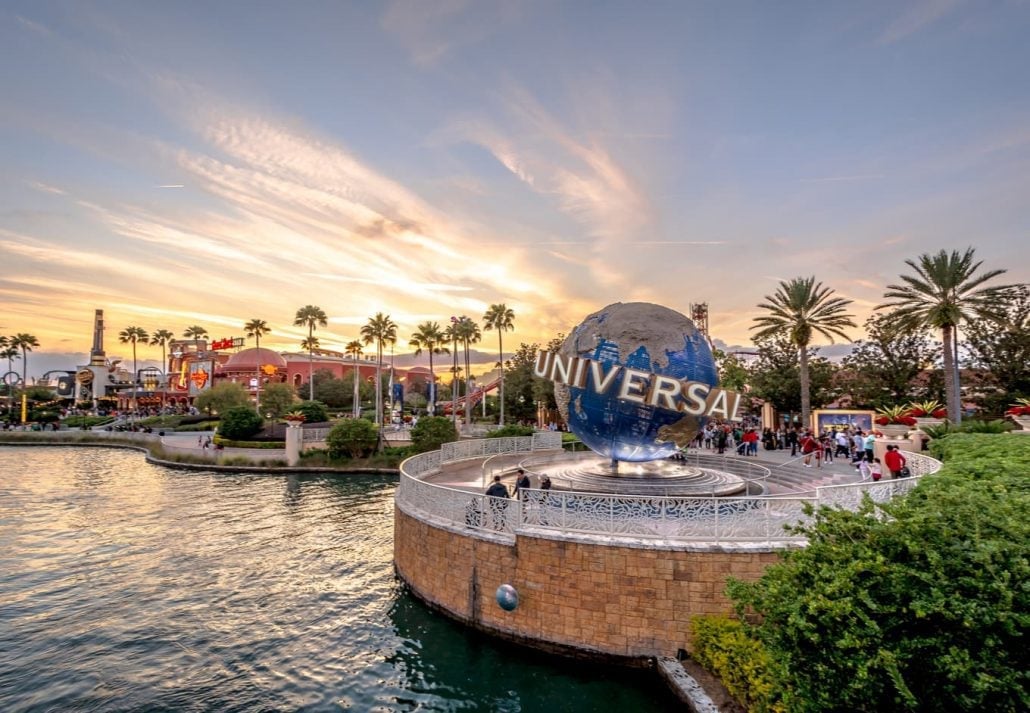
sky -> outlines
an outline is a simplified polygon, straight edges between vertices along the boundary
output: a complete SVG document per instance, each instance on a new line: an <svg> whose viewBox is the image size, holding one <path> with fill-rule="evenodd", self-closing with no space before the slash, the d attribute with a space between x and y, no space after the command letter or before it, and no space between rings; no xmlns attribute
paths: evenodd
<svg viewBox="0 0 1030 713"><path fill-rule="evenodd" d="M5 2L0 11L0 334L31 333L41 344L29 357L29 376L81 363L90 346L94 308L105 310L107 355L132 356L116 334L129 325L151 330L204 326L213 338L243 336L243 323L260 317L273 329L261 346L297 351L306 331L291 324L298 308L313 303L328 313L329 325L315 332L323 347L341 349L377 311L399 323L398 353L420 322L465 314L479 320L491 304L504 303L515 311L515 331L505 335L505 350L566 333L590 313L614 302L649 301L687 313L691 303L709 303L712 336L729 345L747 345L756 305L784 279L812 275L850 301L860 325L910 260L923 253L974 247L985 268L1007 268L1006 282L1030 282L1030 2L686 2L408 0L401 2ZM486 331L481 350L497 349L496 333ZM141 347L140 358L159 358L159 347Z"/></svg>

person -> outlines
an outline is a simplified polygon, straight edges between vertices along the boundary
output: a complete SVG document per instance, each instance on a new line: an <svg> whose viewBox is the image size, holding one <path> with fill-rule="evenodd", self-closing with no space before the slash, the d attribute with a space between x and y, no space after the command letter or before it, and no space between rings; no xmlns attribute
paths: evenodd
<svg viewBox="0 0 1030 713"><path fill-rule="evenodd" d="M873 431L871 430L864 440L864 447L865 459L870 462L873 462L874 456L875 435Z"/></svg>
<svg viewBox="0 0 1030 713"><path fill-rule="evenodd" d="M857 429L852 440L853 446L852 463L855 464L863 460L864 452L865 435L861 429Z"/></svg>
<svg viewBox="0 0 1030 713"><path fill-rule="evenodd" d="M869 466L870 470L870 474L873 481L877 481L881 480L882 476L882 469L881 462L879 458L874 458L873 463Z"/></svg>
<svg viewBox="0 0 1030 713"><path fill-rule="evenodd" d="M864 460L861 460L856 468L860 471L862 481L864 482L872 479L872 473L871 464Z"/></svg>
<svg viewBox="0 0 1030 713"><path fill-rule="evenodd" d="M501 481L500 475L494 475L493 482L487 489L485 494L490 497L489 502L493 525L494 529L501 529L504 523L507 506L507 499L509 496L507 488Z"/></svg>
<svg viewBox="0 0 1030 713"><path fill-rule="evenodd" d="M716 440L717 452L720 454L724 454L728 444L728 436L727 427L720 427L716 434Z"/></svg>
<svg viewBox="0 0 1030 713"><path fill-rule="evenodd" d="M550 478L546 474L541 476L540 489L543 490L551 490L552 484Z"/></svg>
<svg viewBox="0 0 1030 713"><path fill-rule="evenodd" d="M512 497L517 498L519 497L521 491L530 488L531 485L529 477L521 467L518 470Z"/></svg>
<svg viewBox="0 0 1030 713"><path fill-rule="evenodd" d="M847 433L843 429L835 433L835 448L834 457L842 456L846 458L850 456L849 441Z"/></svg>
<svg viewBox="0 0 1030 713"><path fill-rule="evenodd" d="M813 454L818 452L819 448L818 442L806 431L805 431L799 442L801 452L804 456L804 467L811 467L810 461Z"/></svg>
<svg viewBox="0 0 1030 713"><path fill-rule="evenodd" d="M788 430L787 435L787 443L791 448L791 457L793 458L797 455L797 451L799 443L799 436L796 427L795 427Z"/></svg>
<svg viewBox="0 0 1030 713"><path fill-rule="evenodd" d="M906 465L906 460L896 446L892 445L888 445L884 458L884 464L890 472L892 480L902 477L902 468Z"/></svg>
<svg viewBox="0 0 1030 713"><path fill-rule="evenodd" d="M820 435L820 446L823 451L823 460L828 464L833 464L833 449L834 441L830 432L825 432Z"/></svg>

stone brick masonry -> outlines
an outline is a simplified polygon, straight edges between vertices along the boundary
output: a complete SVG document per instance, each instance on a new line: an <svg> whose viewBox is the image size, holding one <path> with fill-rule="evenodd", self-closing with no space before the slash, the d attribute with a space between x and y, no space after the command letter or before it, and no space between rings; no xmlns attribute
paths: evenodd
<svg viewBox="0 0 1030 713"><path fill-rule="evenodd" d="M395 564L398 573L419 597L463 622L504 637L535 646L614 657L676 656L679 649L691 650L690 623L693 616L730 613L732 606L723 593L727 576L754 580L779 557L774 550L737 550L717 547L684 549L618 545L519 534L514 545L433 526L395 509ZM519 592L519 606L512 612L504 612L494 600L498 585L509 583Z"/></svg>

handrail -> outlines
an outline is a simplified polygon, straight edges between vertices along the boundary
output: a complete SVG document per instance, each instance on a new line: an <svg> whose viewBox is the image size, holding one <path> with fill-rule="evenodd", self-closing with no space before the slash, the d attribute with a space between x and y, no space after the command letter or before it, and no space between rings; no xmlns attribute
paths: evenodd
<svg viewBox="0 0 1030 713"><path fill-rule="evenodd" d="M473 452L491 449L490 456L533 452L543 445L554 446L554 440L545 443L534 438L489 446L465 440L464 445L416 455L400 463L400 480L395 498L397 506L409 515L480 535L512 541L517 531L538 531L567 536L594 536L675 543L758 543L770 546L804 542L804 537L787 533L783 526L808 522L805 506L834 506L855 510L867 493L875 502L886 502L913 489L923 476L939 471L942 463L922 454L903 452L914 475L905 479L817 487L813 495L724 497L716 496L663 496L595 494L567 491L524 489L519 499L493 498L477 492L425 482L424 477L436 472L445 464L476 457Z"/></svg>

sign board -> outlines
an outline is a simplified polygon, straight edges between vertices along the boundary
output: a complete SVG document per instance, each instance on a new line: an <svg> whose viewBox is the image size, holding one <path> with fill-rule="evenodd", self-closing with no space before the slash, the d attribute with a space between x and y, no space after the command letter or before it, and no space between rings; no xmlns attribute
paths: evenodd
<svg viewBox="0 0 1030 713"><path fill-rule="evenodd" d="M201 361L189 363L188 384L188 392L190 396L196 396L210 388L212 384L214 363L211 361Z"/></svg>
<svg viewBox="0 0 1030 713"><path fill-rule="evenodd" d="M820 432L828 430L838 431L850 428L856 428L866 432L872 430L875 412L870 410L861 410L825 409L813 411L812 416L816 431Z"/></svg>
<svg viewBox="0 0 1030 713"><path fill-rule="evenodd" d="M243 346L245 342L244 338L224 338L222 339L212 341L209 348L212 350L221 350L239 348Z"/></svg>

